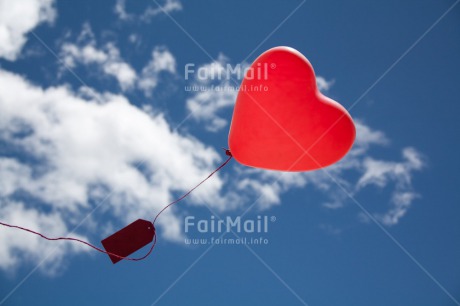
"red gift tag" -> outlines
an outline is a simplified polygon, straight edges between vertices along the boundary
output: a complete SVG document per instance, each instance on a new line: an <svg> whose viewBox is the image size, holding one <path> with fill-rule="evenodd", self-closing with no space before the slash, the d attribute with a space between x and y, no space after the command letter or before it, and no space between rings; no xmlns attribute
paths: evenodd
<svg viewBox="0 0 460 306"><path fill-rule="evenodd" d="M118 255L122 257L126 257L153 241L155 230L153 223L149 221L141 219L139 219L101 241L102 244L106 251ZM114 264L123 259L109 254L110 259Z"/></svg>

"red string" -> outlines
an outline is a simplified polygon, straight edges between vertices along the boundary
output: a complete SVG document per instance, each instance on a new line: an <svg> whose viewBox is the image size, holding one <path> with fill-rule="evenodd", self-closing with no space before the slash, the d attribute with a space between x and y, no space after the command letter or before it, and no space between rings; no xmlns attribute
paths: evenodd
<svg viewBox="0 0 460 306"><path fill-rule="evenodd" d="M44 235L38 232L34 231L30 229L19 226L7 224L0 221L0 225L12 228L16 228L21 230L26 231L39 236L47 240L54 241L59 240L63 240L79 242L88 246L102 253L117 257L117 258L124 259L132 261L139 261L146 258L152 252L153 248L156 243L156 234L154 234L154 238L153 244L151 248L147 254L142 257L138 258L134 258L124 257L104 250L92 244L87 242L80 239L69 237L63 237L51 238Z"/></svg>
<svg viewBox="0 0 460 306"><path fill-rule="evenodd" d="M217 168L203 180L198 184L182 196L176 200L170 203L166 206L158 213L154 219L153 224L154 224L161 213L168 208L173 205L184 199L186 197L197 188L212 176L226 165L232 158L232 156L229 150L226 150L226 155L229 156L228 159Z"/></svg>
<svg viewBox="0 0 460 306"><path fill-rule="evenodd" d="M63 237L51 238L44 235L40 233L24 227L4 223L0 221L0 225L21 230L40 236L40 237L50 241L63 240L79 242L88 246L102 253L122 259L132 261L138 261L142 260L146 258L150 255L153 250L155 246L157 241L156 232L154 233L153 242L148 252L143 256L138 258L126 257L121 256L104 250L88 242L84 241L80 239L69 237ZM166 209L175 204L179 202L188 196L192 192L225 166L232 159L232 155L229 150L225 150L227 156L229 156L226 161L225 161L203 180L190 190L179 198L165 206L155 217L153 221L154 226L157 219Z"/></svg>

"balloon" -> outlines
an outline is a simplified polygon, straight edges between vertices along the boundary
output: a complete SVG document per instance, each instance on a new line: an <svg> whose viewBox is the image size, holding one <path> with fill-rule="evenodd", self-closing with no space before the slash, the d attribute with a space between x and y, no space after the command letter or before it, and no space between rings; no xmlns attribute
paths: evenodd
<svg viewBox="0 0 460 306"><path fill-rule="evenodd" d="M229 148L234 158L243 165L271 170L288 171L303 171L319 169L330 165L340 160L352 147L355 137L355 127L352 119L347 110L338 103L320 93L317 87L315 75L312 65L302 54L293 48L285 47L275 47L265 52L257 58L246 73L239 90L235 106L229 133Z"/></svg>

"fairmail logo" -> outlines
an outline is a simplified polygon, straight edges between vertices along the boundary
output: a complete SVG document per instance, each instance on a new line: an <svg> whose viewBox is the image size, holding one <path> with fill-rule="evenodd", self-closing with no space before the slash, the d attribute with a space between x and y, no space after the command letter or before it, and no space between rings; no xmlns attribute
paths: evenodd
<svg viewBox="0 0 460 306"><path fill-rule="evenodd" d="M277 217L262 216L258 215L255 219L244 219L239 216L233 218L229 216L219 219L212 215L209 219L198 219L193 216L187 216L184 221L184 230L186 234L192 231L196 231L200 233L222 233L226 232L247 233L268 233L269 229L269 224L275 221Z"/></svg>
<svg viewBox="0 0 460 306"><path fill-rule="evenodd" d="M188 63L185 65L184 74L185 80L189 80L190 76L194 78L201 81L211 80L215 81L228 80L232 79L232 77L240 80L244 78L251 80L267 80L269 73L269 69L275 69L277 64L271 63L257 63L257 65L249 67L246 67L241 64L232 65L227 63L227 64L222 66L215 69L210 69L202 66L196 69L195 64L193 63Z"/></svg>

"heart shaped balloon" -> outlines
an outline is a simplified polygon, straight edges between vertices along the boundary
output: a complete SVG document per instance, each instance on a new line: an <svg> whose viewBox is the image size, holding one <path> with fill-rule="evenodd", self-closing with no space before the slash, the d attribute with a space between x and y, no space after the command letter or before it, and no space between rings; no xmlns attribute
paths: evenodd
<svg viewBox="0 0 460 306"><path fill-rule="evenodd" d="M239 90L232 119L229 135L229 148L234 158L242 164L252 167L284 171L304 171L322 168L330 165L340 160L352 147L355 137L355 127L351 117L344 107L335 101L321 94L317 88L315 75L312 65L301 53L294 49L287 47L275 47L265 52L257 58L246 73Z"/></svg>

